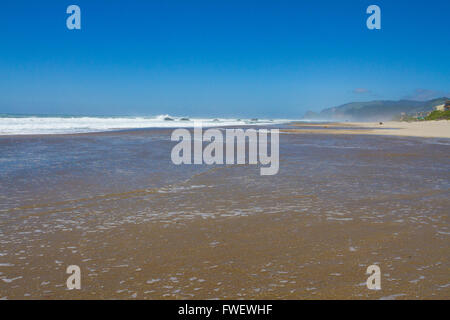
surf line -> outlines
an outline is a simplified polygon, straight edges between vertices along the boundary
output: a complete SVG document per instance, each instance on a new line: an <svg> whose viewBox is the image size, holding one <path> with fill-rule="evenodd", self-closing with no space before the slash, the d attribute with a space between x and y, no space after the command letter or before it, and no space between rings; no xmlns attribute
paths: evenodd
<svg viewBox="0 0 450 320"><path fill-rule="evenodd" d="M205 164L209 165L216 164L250 164L255 165L260 164L260 175L274 175L278 173L279 169L279 130L277 129L234 129L223 129L211 128L203 131L201 122L194 122L193 139L190 130L180 128L173 130L171 137L171 141L181 141L172 148L171 155L172 162L177 165L184 164ZM203 142L210 142L204 148ZM270 132L270 143L268 142L268 135ZM270 156L267 148L270 144ZM224 158L224 148L226 152L226 156ZM193 157L192 154L192 143L193 145ZM221 132L225 130L225 135ZM245 153L248 149L248 155Z"/></svg>

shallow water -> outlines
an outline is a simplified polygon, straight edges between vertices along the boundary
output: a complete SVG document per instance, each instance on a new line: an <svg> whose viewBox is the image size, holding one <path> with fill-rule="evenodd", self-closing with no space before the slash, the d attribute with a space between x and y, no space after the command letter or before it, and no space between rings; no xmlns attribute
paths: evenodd
<svg viewBox="0 0 450 320"><path fill-rule="evenodd" d="M431 139L352 135L281 134L280 139L280 172L274 176L260 176L258 167L253 165L208 166L204 165L173 165L170 160L171 142L169 129L144 130L76 135L0 136L0 298L229 298L450 298L449 273L450 145L448 139ZM365 287L367 265L379 264L383 273L382 290L373 292ZM82 271L82 290L67 290L65 268L72 264L79 265Z"/></svg>

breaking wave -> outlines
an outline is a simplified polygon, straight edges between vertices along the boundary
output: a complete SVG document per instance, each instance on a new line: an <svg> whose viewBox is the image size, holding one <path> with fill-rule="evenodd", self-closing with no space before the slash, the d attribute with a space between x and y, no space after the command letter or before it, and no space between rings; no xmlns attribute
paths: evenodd
<svg viewBox="0 0 450 320"><path fill-rule="evenodd" d="M196 121L201 121L203 126L207 127L218 126L253 125L264 125L286 123L294 120L278 119L236 119L214 118L200 118L178 117L167 115L159 115L155 117L72 117L50 116L0 116L0 135L42 134L65 134L76 133L99 132L118 130L146 128L162 128L193 127Z"/></svg>

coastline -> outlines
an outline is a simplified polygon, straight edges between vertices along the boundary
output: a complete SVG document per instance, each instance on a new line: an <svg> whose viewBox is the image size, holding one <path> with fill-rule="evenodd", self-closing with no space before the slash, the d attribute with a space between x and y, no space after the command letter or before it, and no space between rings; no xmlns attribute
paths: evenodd
<svg viewBox="0 0 450 320"><path fill-rule="evenodd" d="M412 122L390 121L384 122L381 124L377 122L344 122L322 123L299 123L291 124L291 126L300 128L288 129L279 130L285 133L332 134L356 134L375 135L398 136L420 137L429 138L450 138L450 120L438 120L436 121L424 121Z"/></svg>

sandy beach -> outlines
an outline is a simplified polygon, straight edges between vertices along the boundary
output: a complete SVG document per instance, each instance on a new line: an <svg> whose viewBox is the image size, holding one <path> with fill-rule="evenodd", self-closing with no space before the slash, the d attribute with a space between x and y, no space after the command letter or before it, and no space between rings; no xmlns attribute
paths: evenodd
<svg viewBox="0 0 450 320"><path fill-rule="evenodd" d="M285 132L307 133L326 134L360 134L377 135L400 136L422 137L433 138L450 138L450 120L441 120L437 121L426 121L410 122L390 121L381 123L377 122L351 122L321 123L312 123L307 124L303 123L292 124L293 127L303 127L294 129L282 130Z"/></svg>
<svg viewBox="0 0 450 320"><path fill-rule="evenodd" d="M0 163L0 299L262 299L446 299L450 298L449 267L449 142L445 139L364 135L310 134L285 134L280 136L280 172L272 177L260 176L257 166L242 165L216 166L174 166L168 158L171 148L170 129L156 129L98 134L1 137L2 159ZM382 274L381 290L368 290L366 268L373 264L380 266ZM66 268L70 265L78 265L82 271L81 290L68 290ZM367 130L363 129L340 129L341 124L331 124L327 130Z"/></svg>

